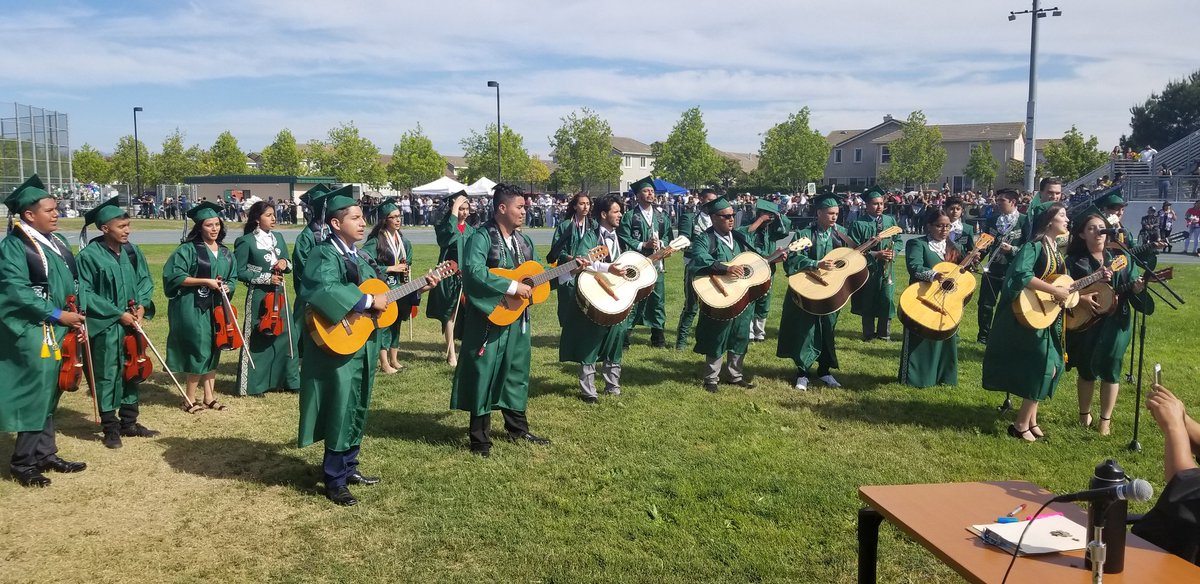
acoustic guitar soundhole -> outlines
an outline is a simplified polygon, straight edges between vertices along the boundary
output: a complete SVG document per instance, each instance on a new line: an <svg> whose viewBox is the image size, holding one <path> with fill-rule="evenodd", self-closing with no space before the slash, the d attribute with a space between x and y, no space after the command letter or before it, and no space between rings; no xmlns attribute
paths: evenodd
<svg viewBox="0 0 1200 584"><path fill-rule="evenodd" d="M841 269L846 267L846 262L843 260L836 260L834 263L836 269Z"/></svg>
<svg viewBox="0 0 1200 584"><path fill-rule="evenodd" d="M623 277L627 280L632 281L637 279L639 275L639 271L635 268L630 266L624 268Z"/></svg>
<svg viewBox="0 0 1200 584"><path fill-rule="evenodd" d="M754 272L754 270L752 267L748 265L743 265L743 272L742 279L750 279Z"/></svg>
<svg viewBox="0 0 1200 584"><path fill-rule="evenodd" d="M953 280L943 280L940 284L941 290L948 292L954 291L957 287L957 282Z"/></svg>

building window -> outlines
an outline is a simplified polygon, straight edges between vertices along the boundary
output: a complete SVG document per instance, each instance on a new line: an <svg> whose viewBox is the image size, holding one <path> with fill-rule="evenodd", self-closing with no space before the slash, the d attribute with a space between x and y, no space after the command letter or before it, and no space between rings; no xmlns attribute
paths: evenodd
<svg viewBox="0 0 1200 584"><path fill-rule="evenodd" d="M834 149L833 154L833 163L842 163L842 149Z"/></svg>
<svg viewBox="0 0 1200 584"><path fill-rule="evenodd" d="M854 163L861 163L863 160L863 150L860 148L854 148Z"/></svg>
<svg viewBox="0 0 1200 584"><path fill-rule="evenodd" d="M887 146L881 146L880 151L880 164L886 164L890 163L890 148Z"/></svg>
<svg viewBox="0 0 1200 584"><path fill-rule="evenodd" d="M632 167L632 157L627 155L624 158L624 163L625 167L630 168Z"/></svg>
<svg viewBox="0 0 1200 584"><path fill-rule="evenodd" d="M640 167L642 168L646 168L647 164L647 159L645 156L641 156L640 159Z"/></svg>

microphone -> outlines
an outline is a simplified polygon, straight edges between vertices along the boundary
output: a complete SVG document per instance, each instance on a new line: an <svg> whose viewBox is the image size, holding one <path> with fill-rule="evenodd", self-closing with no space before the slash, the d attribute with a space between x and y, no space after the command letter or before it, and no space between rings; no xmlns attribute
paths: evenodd
<svg viewBox="0 0 1200 584"><path fill-rule="evenodd" d="M1117 500L1139 501L1148 501L1153 495L1153 486L1143 479L1135 479L1130 482L1107 487L1086 490L1054 497L1050 502L1062 502L1085 501L1097 502Z"/></svg>
<svg viewBox="0 0 1200 584"><path fill-rule="evenodd" d="M1110 239L1115 239L1118 235L1118 230L1111 228L1100 230L1100 233L1104 234Z"/></svg>

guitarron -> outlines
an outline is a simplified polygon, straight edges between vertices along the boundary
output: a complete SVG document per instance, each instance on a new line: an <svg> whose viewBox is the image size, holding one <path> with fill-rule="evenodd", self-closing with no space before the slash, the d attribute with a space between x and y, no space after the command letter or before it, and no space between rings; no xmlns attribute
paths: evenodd
<svg viewBox="0 0 1200 584"><path fill-rule="evenodd" d="M868 278L867 263L864 253L884 239L900 234L902 230L898 225L886 229L856 248L835 248L821 259L834 261L834 268L830 270L817 269L796 273L788 278L789 287L795 294L801 308L813 315L824 315L839 311L849 301L851 296L866 283Z"/></svg>
<svg viewBox="0 0 1200 584"><path fill-rule="evenodd" d="M622 269L622 275L586 270L578 275L576 287L576 300L581 310L591 321L603 326L612 326L624 321L636 303L643 300L652 293L658 274L655 263L680 250L685 249L691 245L689 238L680 236L648 257L631 250L623 253L612 262Z"/></svg>
<svg viewBox="0 0 1200 584"><path fill-rule="evenodd" d="M957 264L946 261L937 264L931 269L943 275L942 280L930 282L914 282L901 293L899 301L899 312L902 323L916 334L924 338L934 340L944 340L953 337L961 323L965 305L971 298L976 287L976 281L970 268L978 259L983 250L993 243L994 237L990 234L985 233L980 235L973 249Z"/></svg>
<svg viewBox="0 0 1200 584"><path fill-rule="evenodd" d="M1056 274L1049 276L1049 283L1056 288L1068 290L1068 298L1060 305L1052 295L1027 288L1023 290L1012 304L1012 309L1016 318L1022 325L1035 330L1044 329L1052 325L1064 308L1073 310L1078 304L1080 290L1094 283L1099 282L1104 279L1104 270L1100 269L1077 281L1065 274ZM1124 255L1116 257L1109 267L1114 272L1125 268L1128 262Z"/></svg>
<svg viewBox="0 0 1200 584"><path fill-rule="evenodd" d="M716 320L730 320L737 317L752 303L765 295L769 290L772 282L770 264L782 256L785 250L781 248L766 259L753 252L742 252L725 264L729 266L740 265L745 268L745 273L741 278L730 274L719 275L713 274L696 276L692 281L693 288L701 302L700 308L705 315ZM808 238L799 238L788 244L786 251L799 252L811 247L812 243Z"/></svg>

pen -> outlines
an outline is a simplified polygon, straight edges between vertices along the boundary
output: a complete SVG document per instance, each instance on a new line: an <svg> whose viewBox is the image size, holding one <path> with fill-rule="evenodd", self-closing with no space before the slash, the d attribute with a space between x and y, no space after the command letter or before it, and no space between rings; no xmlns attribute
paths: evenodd
<svg viewBox="0 0 1200 584"><path fill-rule="evenodd" d="M1008 513L1005 517L1014 517L1026 508L1026 504L1021 504Z"/></svg>

